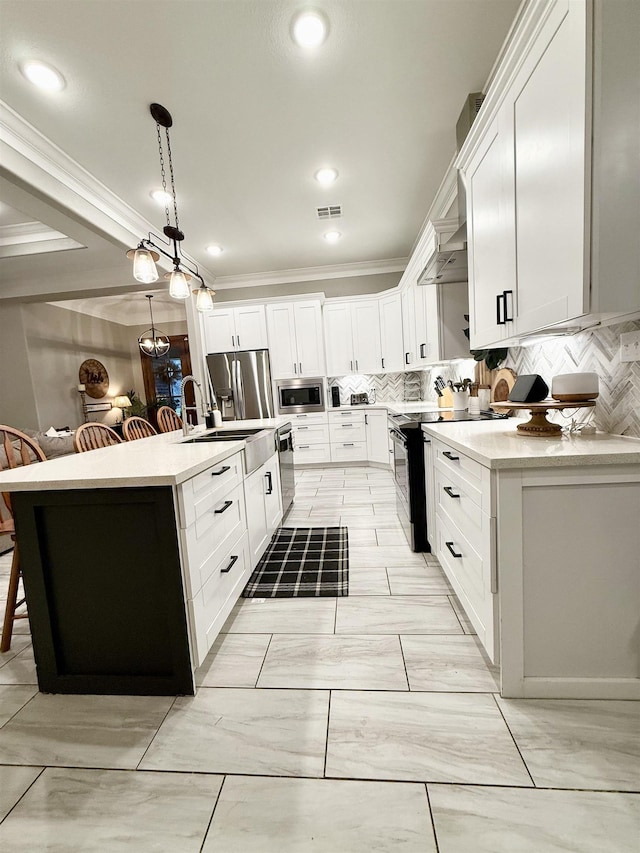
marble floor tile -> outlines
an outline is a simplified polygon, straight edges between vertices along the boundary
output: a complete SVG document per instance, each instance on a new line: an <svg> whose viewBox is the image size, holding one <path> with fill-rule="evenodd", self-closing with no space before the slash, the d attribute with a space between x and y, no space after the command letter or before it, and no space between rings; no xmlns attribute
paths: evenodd
<svg viewBox="0 0 640 853"><path fill-rule="evenodd" d="M350 502L356 502L360 499L364 498L366 500L371 501L371 494L368 487L337 488L332 486L317 488L317 498L319 502L326 497L334 497L339 496L344 498L345 504L348 498Z"/></svg>
<svg viewBox="0 0 640 853"><path fill-rule="evenodd" d="M382 595L387 596L391 595L386 568L375 567L373 568L349 568L349 596Z"/></svg>
<svg viewBox="0 0 640 853"><path fill-rule="evenodd" d="M592 700L517 700L496 698L536 785L563 788L579 788L595 790L640 791L640 704L634 701Z"/></svg>
<svg viewBox="0 0 640 853"><path fill-rule="evenodd" d="M398 529L394 530L377 530L376 533L378 546L407 546L407 539L402 529L398 525Z"/></svg>
<svg viewBox="0 0 640 853"><path fill-rule="evenodd" d="M0 727L4 726L28 701L36 695L37 691L37 687L31 686L15 685L0 685Z"/></svg>
<svg viewBox="0 0 640 853"><path fill-rule="evenodd" d="M26 766L22 767L14 766L0 766L0 823L6 816L41 773L44 768ZM2 827L0 827L0 847L4 843L2 839Z"/></svg>
<svg viewBox="0 0 640 853"><path fill-rule="evenodd" d="M573 853L637 853L640 845L640 797L629 794L485 787L427 784L440 853Z"/></svg>
<svg viewBox="0 0 640 853"><path fill-rule="evenodd" d="M375 546L377 541L376 538L376 530L352 528L349 531L349 543L350 547L357 546Z"/></svg>
<svg viewBox="0 0 640 853"><path fill-rule="evenodd" d="M420 554L413 553L407 544L403 545L368 547L357 547L350 548L350 566L359 567L377 566L381 567L398 566L415 566L424 567L425 563Z"/></svg>
<svg viewBox="0 0 640 853"><path fill-rule="evenodd" d="M0 764L67 765L122 769L134 769L140 760L173 702L172 697L49 695L39 693L0 730Z"/></svg>
<svg viewBox="0 0 640 853"><path fill-rule="evenodd" d="M201 691L194 697L179 697L140 764L140 769L289 776L323 776L329 697L328 691L312 690L253 690L226 688L209 688Z"/></svg>
<svg viewBox="0 0 640 853"><path fill-rule="evenodd" d="M377 690L408 690L407 681L400 643L398 636L283 635L273 635L258 682L258 687L287 688Z"/></svg>
<svg viewBox="0 0 640 853"><path fill-rule="evenodd" d="M34 685L38 684L36 666L32 647L29 641L26 647L0 668L0 684L8 685L11 684Z"/></svg>
<svg viewBox="0 0 640 853"><path fill-rule="evenodd" d="M196 672L196 685L208 687L255 687L258 676L272 635L262 633L260 634L219 634L201 667Z"/></svg>
<svg viewBox="0 0 640 853"><path fill-rule="evenodd" d="M531 780L492 696L477 694L365 692L335 691L332 695L325 776L410 781L430 781L478 784L532 786Z"/></svg>
<svg viewBox="0 0 640 853"><path fill-rule="evenodd" d="M337 606L336 633L363 634L462 634L462 629L446 596L429 596L389 597L364 596L338 599Z"/></svg>
<svg viewBox="0 0 640 853"><path fill-rule="evenodd" d="M250 598L240 600L230 615L222 630L228 634L241 633L247 634L262 633L315 633L334 634L336 598L294 598L266 599Z"/></svg>
<svg viewBox="0 0 640 853"><path fill-rule="evenodd" d="M451 587L442 570L437 567L426 566L423 562L423 566L391 566L387 568L391 593L395 595L446 595L451 593Z"/></svg>
<svg viewBox="0 0 640 853"><path fill-rule="evenodd" d="M410 689L414 691L499 692L499 668L492 665L486 659L476 638L469 636L425 636L407 635L400 638L402 645Z"/></svg>
<svg viewBox="0 0 640 853"><path fill-rule="evenodd" d="M13 635L12 637L10 649L6 652L0 653L0 669L9 661L15 657L19 653L27 648L31 643L31 639L29 635ZM3 607L0 607L0 614L3 613Z"/></svg>
<svg viewBox="0 0 640 853"><path fill-rule="evenodd" d="M120 770L100 770L47 768L0 827L0 846L15 853L32 853L36 851L58 851L66 853L134 853L141 851L179 851L183 853L199 853L222 781L219 776L129 772Z"/></svg>
<svg viewBox="0 0 640 853"><path fill-rule="evenodd" d="M450 602L456 613L465 634L476 635L477 633L474 627L468 618L459 600L455 594L450 594L449 597Z"/></svg>
<svg viewBox="0 0 640 853"><path fill-rule="evenodd" d="M226 778L203 849L204 853L326 853L434 853L436 849L424 786L418 784L305 779L264 779L238 776Z"/></svg>
<svg viewBox="0 0 640 853"><path fill-rule="evenodd" d="M374 504L374 514L377 516L391 516L395 515L397 517L396 501L386 501L377 500Z"/></svg>
<svg viewBox="0 0 640 853"><path fill-rule="evenodd" d="M353 511L353 508L346 516L344 512L341 513L342 522L349 527L356 527L369 530L394 530L403 531L398 519L397 515L389 515L383 518L374 516L367 514L363 515Z"/></svg>

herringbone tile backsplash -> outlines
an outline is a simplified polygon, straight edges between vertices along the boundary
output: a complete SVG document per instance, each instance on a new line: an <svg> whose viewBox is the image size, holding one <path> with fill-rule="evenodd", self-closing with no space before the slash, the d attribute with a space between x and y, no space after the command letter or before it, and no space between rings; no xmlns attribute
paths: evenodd
<svg viewBox="0 0 640 853"><path fill-rule="evenodd" d="M503 366L512 368L517 374L540 374L551 389L552 377L563 373L594 372L598 374L600 390L595 409L576 410L575 415L577 421L591 420L599 430L609 433L640 437L640 361L624 363L619 360L620 333L640 330L640 321L632 321L543 342L526 347L511 348ZM328 378L328 384L340 386L341 403L348 406L351 394L374 391L378 401L437 401L434 385L436 376L441 375L445 381L474 376L475 361L469 359L438 365L426 371L406 373ZM563 424L568 422L559 412L548 416Z"/></svg>

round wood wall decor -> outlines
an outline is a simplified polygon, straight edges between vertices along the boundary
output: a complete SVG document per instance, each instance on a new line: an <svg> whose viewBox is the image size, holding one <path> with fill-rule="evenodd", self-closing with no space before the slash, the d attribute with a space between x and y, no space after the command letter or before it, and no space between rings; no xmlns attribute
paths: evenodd
<svg viewBox="0 0 640 853"><path fill-rule="evenodd" d="M97 399L104 397L107 393L109 388L109 379L107 371L103 364L95 359L87 359L81 365L79 371L79 382L85 385L85 391L88 396Z"/></svg>

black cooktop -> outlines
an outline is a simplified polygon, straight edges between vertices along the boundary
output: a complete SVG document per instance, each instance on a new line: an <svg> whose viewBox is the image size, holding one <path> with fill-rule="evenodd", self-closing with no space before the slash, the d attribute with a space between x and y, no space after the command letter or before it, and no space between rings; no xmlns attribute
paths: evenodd
<svg viewBox="0 0 640 853"><path fill-rule="evenodd" d="M390 416L401 430L419 428L421 424L426 423L469 421L500 420L509 417L507 413L500 413L492 411L482 411L477 414L472 414L465 410L453 411L434 410L414 413L407 413Z"/></svg>

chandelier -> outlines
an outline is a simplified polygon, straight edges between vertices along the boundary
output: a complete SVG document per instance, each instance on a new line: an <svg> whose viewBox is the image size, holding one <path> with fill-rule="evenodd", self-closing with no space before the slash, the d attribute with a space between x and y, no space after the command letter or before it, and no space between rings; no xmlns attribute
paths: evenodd
<svg viewBox="0 0 640 853"><path fill-rule="evenodd" d="M162 254L173 262L173 270L164 276L169 282L169 292L172 297L178 299L187 299L191 294L189 282L193 276L200 280L200 286L195 290L197 310L204 313L212 310L214 291L207 287L194 262L185 260L181 250L181 244L184 239L184 233L180 230L179 223L169 129L173 125L172 117L168 110L160 104L152 103L149 110L156 123L160 165L165 204L166 224L163 229L166 241L154 234L149 233L147 237L142 239L137 247L127 252L127 257L133 260L133 275L136 280L144 284L151 284L159 279L156 263ZM171 191L167 190L166 164L168 166ZM172 200L173 223L172 225L170 206ZM162 128L164 128L165 143L163 147Z"/></svg>
<svg viewBox="0 0 640 853"><path fill-rule="evenodd" d="M153 318L151 301L154 295L147 294L146 297L149 301L149 306L151 321L151 327L142 333L138 339L138 344L142 353L152 358L158 358L166 354L170 347L170 341L168 336L155 328Z"/></svg>

